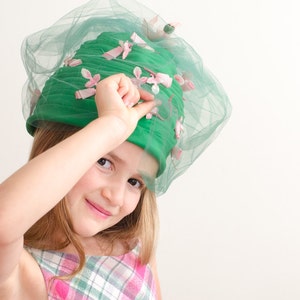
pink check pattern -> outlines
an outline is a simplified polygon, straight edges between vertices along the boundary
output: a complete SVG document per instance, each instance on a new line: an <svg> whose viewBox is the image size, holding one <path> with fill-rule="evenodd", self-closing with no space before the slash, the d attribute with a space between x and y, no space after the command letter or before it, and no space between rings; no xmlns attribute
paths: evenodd
<svg viewBox="0 0 300 300"><path fill-rule="evenodd" d="M70 280L61 280L57 279L51 280L54 276L59 276L68 275L78 265L78 258L76 255L53 251L46 251L38 249L26 248L35 259L40 267L44 277L48 291L48 300L111 300L156 299L155 294L155 285L153 276L149 265L141 265L138 258L139 245L131 251L121 256L86 256L86 264L83 270Z"/></svg>

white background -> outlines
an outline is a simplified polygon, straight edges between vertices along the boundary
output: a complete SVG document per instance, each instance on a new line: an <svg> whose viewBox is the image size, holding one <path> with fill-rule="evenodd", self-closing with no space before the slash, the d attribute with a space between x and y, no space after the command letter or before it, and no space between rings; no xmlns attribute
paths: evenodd
<svg viewBox="0 0 300 300"><path fill-rule="evenodd" d="M158 263L164 299L171 300L203 299L208 300L267 300L300 300L300 137L299 133L300 97L299 86L300 66L299 9L296 0L205 0L197 1L143 0L142 2L156 11L167 21L180 21L181 25L176 32L192 44L201 55L205 64L223 84L231 100L233 107L232 117L218 138L183 176L175 181L167 193L159 199L161 230L158 251ZM81 0L44 0L10 1L0 2L0 34L1 38L0 57L1 66L0 75L1 97L0 120L1 145L0 174L1 181L26 162L31 140L26 132L22 115L20 96L25 74L20 57L20 44L26 35L50 25L69 10L85 2Z"/></svg>

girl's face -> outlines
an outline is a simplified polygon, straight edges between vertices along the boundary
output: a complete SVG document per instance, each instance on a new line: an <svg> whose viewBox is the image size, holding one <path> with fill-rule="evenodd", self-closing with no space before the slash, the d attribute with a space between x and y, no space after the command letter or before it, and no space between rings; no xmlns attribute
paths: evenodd
<svg viewBox="0 0 300 300"><path fill-rule="evenodd" d="M145 174L154 178L158 169L158 165L155 159L143 151L140 147L128 142L125 142L117 148L98 160L83 176L70 191L66 196L66 201L72 220L75 232L80 236L84 238L91 237L101 231L114 225L130 213L134 211L140 199L142 189L145 185L141 174Z"/></svg>

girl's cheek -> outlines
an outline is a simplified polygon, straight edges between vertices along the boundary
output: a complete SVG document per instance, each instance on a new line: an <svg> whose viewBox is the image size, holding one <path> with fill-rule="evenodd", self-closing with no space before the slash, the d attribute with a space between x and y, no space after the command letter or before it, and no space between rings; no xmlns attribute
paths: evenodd
<svg viewBox="0 0 300 300"><path fill-rule="evenodd" d="M136 200L131 203L133 204L129 206L131 207L128 207L128 210L130 210L130 213L134 211L136 208L139 202L140 197L137 198L139 199L134 199Z"/></svg>

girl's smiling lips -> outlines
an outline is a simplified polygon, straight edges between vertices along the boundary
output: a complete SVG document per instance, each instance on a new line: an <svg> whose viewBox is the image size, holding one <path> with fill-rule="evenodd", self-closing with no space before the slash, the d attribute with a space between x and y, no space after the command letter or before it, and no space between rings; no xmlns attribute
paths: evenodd
<svg viewBox="0 0 300 300"><path fill-rule="evenodd" d="M90 209L91 209L99 215L106 218L113 215L111 214L113 213L111 213L103 208L97 204L88 200L87 198L86 201L86 202Z"/></svg>

